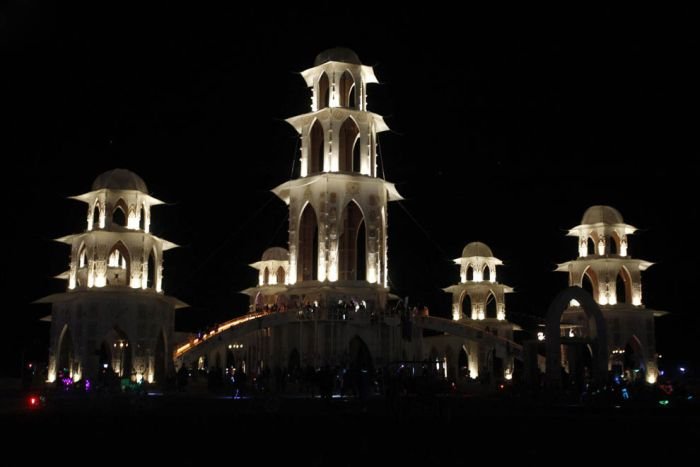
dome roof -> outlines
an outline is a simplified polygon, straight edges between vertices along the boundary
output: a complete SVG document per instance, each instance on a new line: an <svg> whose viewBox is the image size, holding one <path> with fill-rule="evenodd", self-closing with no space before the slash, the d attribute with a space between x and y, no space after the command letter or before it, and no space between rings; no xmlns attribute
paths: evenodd
<svg viewBox="0 0 700 467"><path fill-rule="evenodd" d="M269 261L273 260L280 261L289 261L289 253L286 249L279 247L272 247L265 250L262 256L262 261Z"/></svg>
<svg viewBox="0 0 700 467"><path fill-rule="evenodd" d="M96 178L92 185L92 190L106 189L129 190L136 190L147 194L148 190L146 185L142 178L129 170L117 168L103 173Z"/></svg>
<svg viewBox="0 0 700 467"><path fill-rule="evenodd" d="M360 65L362 64L357 54L349 48L339 47L326 50L317 55L314 62L314 66L318 66L327 62L332 61L348 63Z"/></svg>
<svg viewBox="0 0 700 467"><path fill-rule="evenodd" d="M609 206L598 205L590 207L586 210L582 218L581 225L601 223L610 224L620 224L624 223L623 218L619 211L614 208Z"/></svg>
<svg viewBox="0 0 700 467"><path fill-rule="evenodd" d="M476 256L489 257L493 257L493 254L490 248L485 244L481 242L472 242L465 246L462 253L462 257L471 257Z"/></svg>

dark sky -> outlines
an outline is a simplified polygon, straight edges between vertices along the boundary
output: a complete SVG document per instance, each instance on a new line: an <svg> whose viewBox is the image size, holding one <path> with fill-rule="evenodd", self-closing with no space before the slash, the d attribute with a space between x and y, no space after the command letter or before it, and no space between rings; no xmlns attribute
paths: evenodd
<svg viewBox="0 0 700 467"><path fill-rule="evenodd" d="M694 268L700 258L692 225L698 222L695 130L698 122L698 42L687 11L629 10L509 10L455 12L451 6L411 7L380 11L366 3L358 14L322 3L312 9L298 5L286 11L265 3L228 10L209 9L193 2L183 9L131 10L119 4L103 10L58 11L28 1L8 3L0 13L0 42L3 52L2 90L4 183L6 256L3 284L5 300L2 372L15 372L24 348L26 358L46 357L47 325L36 321L50 310L29 302L66 287L50 277L67 269L69 248L49 240L84 229L85 205L64 198L87 191L97 174L115 167L129 168L143 177L153 195L172 204L154 209L153 232L183 246L165 256L165 289L194 307L178 313L178 329L192 329L245 313L247 297L235 293L255 283L257 273L249 267L268 246L286 246L286 206L268 190L289 179L297 143L296 133L283 119L309 110L310 94L298 72L311 66L317 52L340 45L354 49L365 64L372 65L381 83L369 88L369 109L383 115L393 131L379 137L385 173L407 200L389 207L390 284L397 293L429 305L432 314L448 316L450 297L439 290L458 281L458 269L451 261L469 241L482 240L505 262L498 279L516 288L506 304L513 320L531 326L566 282L566 275L552 272L556 264L577 256L576 241L564 235L593 203L618 207L627 222L641 229L630 241L630 254L658 263L644 274L645 304L673 313L657 322L658 349L673 358L697 357L698 320L691 294L697 287Z"/></svg>

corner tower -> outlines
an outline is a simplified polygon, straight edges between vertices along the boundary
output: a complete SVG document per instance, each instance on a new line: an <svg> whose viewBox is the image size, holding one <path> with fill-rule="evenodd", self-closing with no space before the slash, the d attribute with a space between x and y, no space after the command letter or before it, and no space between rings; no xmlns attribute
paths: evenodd
<svg viewBox="0 0 700 467"><path fill-rule="evenodd" d="M319 287L342 287L349 294L381 306L385 304L388 290L387 267L387 202L401 199L393 184L377 177L377 134L388 129L382 117L367 110L367 85L378 82L372 68L362 64L356 54L349 49L335 48L321 53L317 56L313 67L301 73L312 92L311 112L287 120L299 133L301 141L301 166L299 177L277 187L272 191L289 205L289 274L287 278L290 294L320 299Z"/></svg>
<svg viewBox="0 0 700 467"><path fill-rule="evenodd" d="M49 382L59 378L76 381L86 377L92 380L112 374L150 382L161 381L172 367L172 342L174 327L174 309L186 305L174 298L165 296L162 288L164 252L177 246L154 235L150 230L151 208L163 203L150 195L143 180L133 172L123 169L114 169L97 176L90 192L72 197L87 204L86 228L84 232L57 239L71 246L69 270L57 277L68 280L67 292L46 297L38 302L52 303L51 334L49 361Z"/></svg>

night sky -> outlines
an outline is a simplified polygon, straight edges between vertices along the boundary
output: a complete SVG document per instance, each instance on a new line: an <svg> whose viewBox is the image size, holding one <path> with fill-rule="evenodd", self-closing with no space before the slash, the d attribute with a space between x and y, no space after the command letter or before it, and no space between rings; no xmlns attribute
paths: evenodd
<svg viewBox="0 0 700 467"><path fill-rule="evenodd" d="M696 237L698 169L692 159L697 156L698 40L684 11L535 10L455 12L449 5L428 11L415 6L379 12L366 3L358 14L321 3L312 9L299 4L285 12L265 3L228 10L209 9L192 2L185 9L133 10L116 3L112 9L58 12L31 2L11 2L0 11L0 44L3 50L1 110L5 122L2 133L5 258L2 285L5 299L0 374L16 374L23 359L47 358L48 324L36 321L50 310L31 301L65 289L65 282L50 278L67 269L69 249L50 240L85 228L85 205L65 198L88 191L97 174L116 167L131 169L144 178L152 195L170 203L153 210L152 232L183 246L166 254L164 289L193 306L177 314L178 330L194 330L246 312L248 298L236 292L256 283L256 271L248 267L269 246L286 246L287 208L268 190L289 179L299 140L284 118L309 111L310 93L298 72L310 67L319 51L336 46L352 47L382 82L368 89L368 108L384 116L392 131L380 135L380 167L407 200L389 207L389 259L391 288L398 294L429 306L432 314L448 317L450 296L440 290L458 281L458 267L452 263L467 242L483 240L506 265L499 269L499 280L516 288L506 301L510 319L528 328L535 325L556 293L566 286L567 274L552 272L557 264L577 257L577 240L565 236L591 204L614 205L639 232L630 238L630 254L657 263L643 275L645 304L672 314L657 321L658 350L671 359L700 359L696 344L700 322L692 295L698 286L694 267L700 259Z"/></svg>

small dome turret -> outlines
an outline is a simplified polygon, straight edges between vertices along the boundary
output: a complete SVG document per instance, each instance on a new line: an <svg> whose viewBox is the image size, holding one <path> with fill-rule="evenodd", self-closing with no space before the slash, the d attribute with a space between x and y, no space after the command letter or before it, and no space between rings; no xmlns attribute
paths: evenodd
<svg viewBox="0 0 700 467"><path fill-rule="evenodd" d="M142 178L133 172L125 169L118 168L116 169L110 170L99 175L92 184L92 190L108 189L121 190L135 190L143 193L148 194L148 189Z"/></svg>

